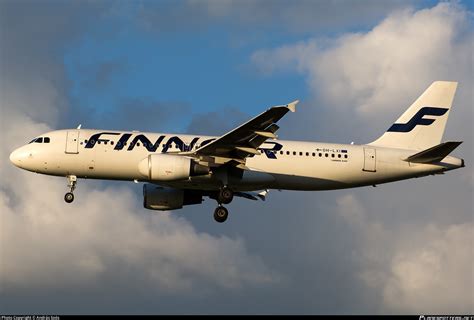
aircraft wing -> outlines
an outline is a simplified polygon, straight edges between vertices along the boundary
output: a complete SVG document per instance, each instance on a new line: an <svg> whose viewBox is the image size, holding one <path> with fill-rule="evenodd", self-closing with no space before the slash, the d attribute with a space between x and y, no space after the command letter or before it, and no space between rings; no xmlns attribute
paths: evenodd
<svg viewBox="0 0 474 320"><path fill-rule="evenodd" d="M275 132L280 128L276 123L289 111L295 112L295 106L299 101L297 100L286 105L276 106L271 108L226 134L188 154L199 157L204 161L212 157L214 163L221 164L232 161L236 164L244 164L247 157L251 155L256 155L260 154L259 147L262 144L269 138L274 139L276 138Z"/></svg>

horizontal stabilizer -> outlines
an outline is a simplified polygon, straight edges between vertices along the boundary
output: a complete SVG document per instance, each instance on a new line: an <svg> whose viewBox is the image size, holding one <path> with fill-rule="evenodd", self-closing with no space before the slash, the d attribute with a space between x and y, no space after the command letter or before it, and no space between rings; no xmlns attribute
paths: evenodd
<svg viewBox="0 0 474 320"><path fill-rule="evenodd" d="M405 159L405 161L416 163L431 163L440 161L443 159L462 143L462 141L458 142L448 142L442 143L430 148L417 153Z"/></svg>

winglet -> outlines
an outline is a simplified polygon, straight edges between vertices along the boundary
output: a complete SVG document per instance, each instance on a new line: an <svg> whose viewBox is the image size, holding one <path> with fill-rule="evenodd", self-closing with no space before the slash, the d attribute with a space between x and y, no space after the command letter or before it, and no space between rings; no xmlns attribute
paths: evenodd
<svg viewBox="0 0 474 320"><path fill-rule="evenodd" d="M287 107L291 112L295 112L296 110L296 106L299 102L299 100L296 100L292 102L287 105Z"/></svg>

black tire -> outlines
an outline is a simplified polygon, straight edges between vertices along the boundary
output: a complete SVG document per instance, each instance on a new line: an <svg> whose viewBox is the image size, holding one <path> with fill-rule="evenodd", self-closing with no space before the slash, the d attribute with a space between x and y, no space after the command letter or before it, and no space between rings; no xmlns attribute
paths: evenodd
<svg viewBox="0 0 474 320"><path fill-rule="evenodd" d="M218 202L224 204L229 204L233 199L234 194L232 190L231 189L227 187L224 187L220 189L218 195Z"/></svg>
<svg viewBox="0 0 474 320"><path fill-rule="evenodd" d="M221 206L219 206L215 209L214 214L214 218L217 222L222 223L226 221L228 217L228 211L225 207Z"/></svg>
<svg viewBox="0 0 474 320"><path fill-rule="evenodd" d="M74 197L73 193L69 192L65 194L64 198L65 202L69 203L73 202L74 198Z"/></svg>

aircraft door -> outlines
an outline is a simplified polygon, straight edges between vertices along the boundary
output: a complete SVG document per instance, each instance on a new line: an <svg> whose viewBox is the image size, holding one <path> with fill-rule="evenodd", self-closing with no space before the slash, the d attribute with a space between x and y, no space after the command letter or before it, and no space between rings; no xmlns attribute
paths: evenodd
<svg viewBox="0 0 474 320"><path fill-rule="evenodd" d="M372 148L364 148L364 164L363 171L374 172L376 171L376 150Z"/></svg>
<svg viewBox="0 0 474 320"><path fill-rule="evenodd" d="M79 138L79 130L75 130L73 131L68 131L67 134L66 143L66 147L65 152L69 154L77 154L78 152Z"/></svg>

